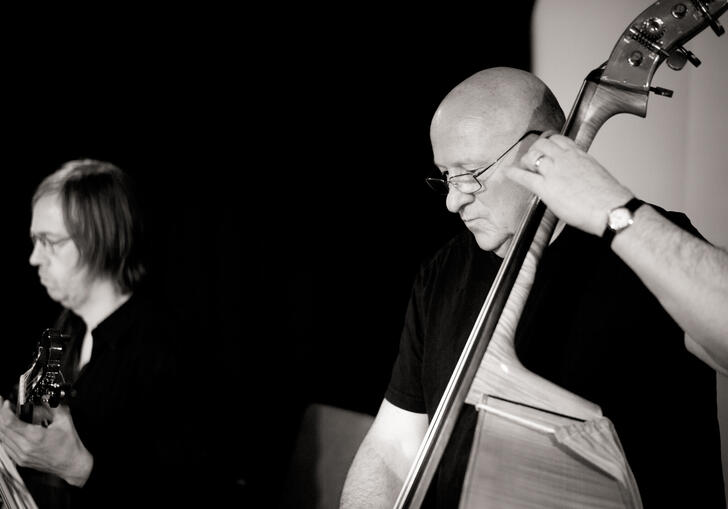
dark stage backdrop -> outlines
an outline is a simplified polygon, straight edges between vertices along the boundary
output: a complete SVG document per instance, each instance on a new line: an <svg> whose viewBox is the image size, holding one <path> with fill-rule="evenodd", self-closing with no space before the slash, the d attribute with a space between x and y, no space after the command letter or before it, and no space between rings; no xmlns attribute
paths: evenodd
<svg viewBox="0 0 728 509"><path fill-rule="evenodd" d="M5 189L1 202L5 265L5 326L0 362L0 392L6 396L26 363L39 332L51 323L60 309L50 302L28 262L31 194L41 178L67 160L86 156L113 161L136 177L148 223L147 243L153 286L189 331L178 347L187 356L189 371L160 391L160 412L174 426L179 419L195 419L235 501L256 500L280 488L304 407L315 402L375 414L389 379L412 281L419 264L460 228L460 222L424 184L423 178L433 172L428 125L439 102L454 85L480 69L500 65L530 69L530 1L515 6L490 7L488 12L462 12L460 24L417 24L414 19L363 13L333 21L247 19L240 23L231 18L171 20L164 24L103 25L103 35L66 29L21 52L9 52L2 110ZM165 408L164 393L171 390L189 393L188 408Z"/></svg>

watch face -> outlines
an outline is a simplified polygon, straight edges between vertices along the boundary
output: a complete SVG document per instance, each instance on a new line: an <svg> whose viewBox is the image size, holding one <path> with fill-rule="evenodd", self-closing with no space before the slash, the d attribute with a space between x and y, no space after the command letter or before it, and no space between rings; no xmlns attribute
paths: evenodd
<svg viewBox="0 0 728 509"><path fill-rule="evenodd" d="M610 212L608 225L612 230L618 231L632 224L632 214L627 208L621 207Z"/></svg>

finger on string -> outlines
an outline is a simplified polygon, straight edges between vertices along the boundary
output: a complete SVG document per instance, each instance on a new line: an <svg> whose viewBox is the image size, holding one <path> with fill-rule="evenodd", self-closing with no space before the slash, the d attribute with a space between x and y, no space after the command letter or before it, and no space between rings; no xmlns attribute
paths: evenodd
<svg viewBox="0 0 728 509"><path fill-rule="evenodd" d="M7 454L15 463L19 463L19 461L22 456L21 451L17 444L10 440L3 438L1 442Z"/></svg>
<svg viewBox="0 0 728 509"><path fill-rule="evenodd" d="M10 426L13 421L15 415L5 403L0 408L0 427L5 427Z"/></svg>
<svg viewBox="0 0 728 509"><path fill-rule="evenodd" d="M529 150L538 152L539 153L534 155L531 161L533 163L537 157L541 154L543 154L549 157L553 160L563 152L562 148L549 139L543 138L539 138L532 144Z"/></svg>
<svg viewBox="0 0 728 509"><path fill-rule="evenodd" d="M9 443L4 443L5 449L12 461L16 464L22 467L33 468L37 468L40 464L33 456L25 453L17 444Z"/></svg>
<svg viewBox="0 0 728 509"><path fill-rule="evenodd" d="M6 399L1 402L0 407L0 421L5 420L9 418L15 418L15 410L14 406L11 401Z"/></svg>
<svg viewBox="0 0 728 509"><path fill-rule="evenodd" d="M6 427L2 430L1 434L3 442L7 442L12 443L16 445L20 445L28 443L27 437L20 431L16 430L11 427Z"/></svg>
<svg viewBox="0 0 728 509"><path fill-rule="evenodd" d="M567 150L577 148L579 148L575 141L568 137L563 135L554 135L548 139L555 145L563 150Z"/></svg>
<svg viewBox="0 0 728 509"><path fill-rule="evenodd" d="M14 425L19 419L15 414L9 407L3 406L0 410L0 423L6 427Z"/></svg>
<svg viewBox="0 0 728 509"><path fill-rule="evenodd" d="M10 439L16 442L27 442L30 440L34 440L37 438L39 426L33 425L25 422L19 419L13 414L10 418L5 420L2 427L2 433Z"/></svg>
<svg viewBox="0 0 728 509"><path fill-rule="evenodd" d="M0 475L2 474L2 470L3 466L6 466L6 463L7 459L5 458L10 458L12 462L12 458L9 451L7 446L1 441L0 442Z"/></svg>

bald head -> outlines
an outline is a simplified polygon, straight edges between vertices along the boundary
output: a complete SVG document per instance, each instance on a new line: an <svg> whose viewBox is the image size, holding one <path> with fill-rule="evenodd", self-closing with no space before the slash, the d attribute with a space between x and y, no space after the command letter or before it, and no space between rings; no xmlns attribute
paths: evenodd
<svg viewBox="0 0 728 509"><path fill-rule="evenodd" d="M450 185L445 204L449 210L460 215L481 249L494 252L498 256L504 256L531 197L530 191L507 178L502 170L505 166L515 164L537 137L532 131L542 131L561 128L564 116L553 95L539 79L527 72L509 68L492 68L480 72L463 81L447 95L438 108L431 125L431 135L434 163L447 179L466 174L474 175L481 186L473 193Z"/></svg>
<svg viewBox="0 0 728 509"><path fill-rule="evenodd" d="M443 99L432 120L430 133L433 145L444 138L477 129L489 134L490 141L516 139L528 130L560 130L564 122L564 115L554 96L542 81L532 74L521 70L503 67L497 67L481 71L471 76L459 84Z"/></svg>

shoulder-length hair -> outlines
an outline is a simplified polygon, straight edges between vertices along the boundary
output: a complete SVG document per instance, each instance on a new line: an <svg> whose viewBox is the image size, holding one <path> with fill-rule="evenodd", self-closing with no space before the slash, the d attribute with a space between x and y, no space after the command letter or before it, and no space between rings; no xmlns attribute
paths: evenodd
<svg viewBox="0 0 728 509"><path fill-rule="evenodd" d="M42 196L57 194L60 201L65 223L71 237L79 250L80 262L86 266L92 276L109 276L124 294L133 291L141 281L146 271L140 256L141 238L143 231L141 214L135 199L131 177L116 166L107 162L89 159L70 161L44 179L35 191L32 201L33 207Z"/></svg>

